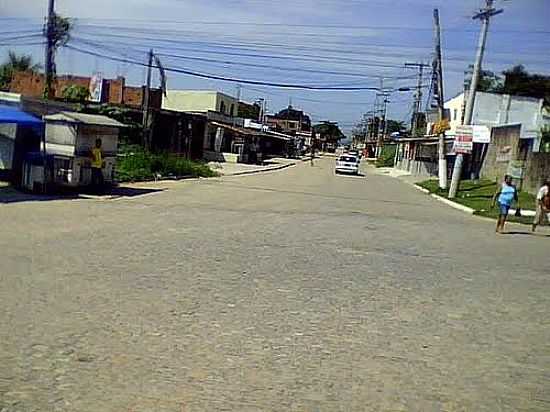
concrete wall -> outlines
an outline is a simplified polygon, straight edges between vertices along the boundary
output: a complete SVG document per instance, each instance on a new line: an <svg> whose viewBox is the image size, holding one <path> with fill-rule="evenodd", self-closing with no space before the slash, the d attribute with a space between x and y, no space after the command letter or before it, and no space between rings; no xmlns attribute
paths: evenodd
<svg viewBox="0 0 550 412"><path fill-rule="evenodd" d="M124 77L119 77L116 79L103 79L102 103L121 104L139 108L142 106L144 95L143 87L134 87L126 86ZM17 72L13 76L10 88L11 92L18 93L27 97L34 97L38 98L42 97L45 85L45 80L44 75L25 72ZM73 85L81 86L87 89L90 83L90 77L72 76L58 76L54 83L55 93L55 97L59 99L63 99L63 90L67 87ZM150 92L150 106L153 108L160 108L162 103L162 93L160 89L152 89Z"/></svg>
<svg viewBox="0 0 550 412"><path fill-rule="evenodd" d="M162 108L170 110L188 112L206 112L211 111L218 112L222 112L222 104L224 107L223 113L227 115L231 115L230 110L233 105L235 115L238 109L238 103L237 99L215 91L196 91L174 90L169 90L163 99Z"/></svg>
<svg viewBox="0 0 550 412"><path fill-rule="evenodd" d="M522 189L535 194L544 180L550 178L550 153L535 153L531 152L525 153L524 140L520 138L520 125L516 126L493 128L492 143L489 145L487 154L481 172L481 177L492 180L502 180L504 176L508 171L510 161L525 159L525 164L524 179Z"/></svg>
<svg viewBox="0 0 550 412"><path fill-rule="evenodd" d="M544 114L543 109L543 100L534 98L491 93L477 92L472 124L492 127L502 125L519 123L522 124L521 137L525 139L533 139L538 140L538 135L541 128L546 124L550 124L550 117ZM449 136L454 136L457 128L462 122L462 113L464 101L464 93L445 103L445 108L450 110L450 129L448 133ZM539 148L536 141L534 148Z"/></svg>
<svg viewBox="0 0 550 412"><path fill-rule="evenodd" d="M521 129L520 125L513 126L494 128L492 132L491 143L488 147L486 156L480 172L480 177L492 180L501 180L508 171L509 162L513 160L517 160L519 155L519 146Z"/></svg>
<svg viewBox="0 0 550 412"><path fill-rule="evenodd" d="M400 170L410 172L414 176L425 178L427 179L433 177L438 176L438 163L429 161L421 161L406 159L402 159L397 162L395 167Z"/></svg>
<svg viewBox="0 0 550 412"><path fill-rule="evenodd" d="M531 193L535 194L546 179L550 179L550 153L530 153L527 157L525 173L525 178L523 184L523 189Z"/></svg>

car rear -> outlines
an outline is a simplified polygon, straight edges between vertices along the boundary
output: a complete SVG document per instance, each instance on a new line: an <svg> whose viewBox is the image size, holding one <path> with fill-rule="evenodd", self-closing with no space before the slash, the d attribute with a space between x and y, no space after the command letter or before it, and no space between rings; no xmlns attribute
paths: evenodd
<svg viewBox="0 0 550 412"><path fill-rule="evenodd" d="M340 156L336 162L335 172L338 173L355 174L355 175L359 174L359 163L357 158L353 156L347 155L343 155L345 156Z"/></svg>

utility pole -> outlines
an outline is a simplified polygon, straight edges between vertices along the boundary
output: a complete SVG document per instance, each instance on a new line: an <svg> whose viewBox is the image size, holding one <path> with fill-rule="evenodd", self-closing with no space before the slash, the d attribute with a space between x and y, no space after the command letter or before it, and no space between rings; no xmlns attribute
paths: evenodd
<svg viewBox="0 0 550 412"><path fill-rule="evenodd" d="M143 122L142 126L143 142L144 145L147 150L150 150L150 113L150 94L151 84L152 70L154 54L153 49L150 49L148 56L148 62L147 77L143 100Z"/></svg>
<svg viewBox="0 0 550 412"><path fill-rule="evenodd" d="M418 80L417 84L411 124L411 135L415 136L418 128L418 123L419 113L421 112L423 95L422 90L423 74L424 68L430 67L428 64L420 63L405 63L405 67L413 67L418 68Z"/></svg>
<svg viewBox="0 0 550 412"><path fill-rule="evenodd" d="M234 113L232 113L233 119L233 127L237 126L236 125L236 118L238 117L239 111L239 107L241 99L241 85L239 84L238 83L236 87L237 95L237 105L236 112Z"/></svg>
<svg viewBox="0 0 550 412"><path fill-rule="evenodd" d="M502 9L498 10L494 8L494 0L486 0L486 7L474 16L473 19L482 21L482 25L472 79L465 110L463 125L471 125L472 121L477 88L478 86L483 59L485 50L488 31L491 17L503 13ZM462 173L462 169L464 161L464 154L457 154L454 166L451 184L448 196L451 199L456 197Z"/></svg>
<svg viewBox="0 0 550 412"><path fill-rule="evenodd" d="M435 49L435 56L434 73L436 78L437 90L437 101L440 126L442 124L445 118L444 105L444 93L443 74L442 61L441 38L441 31L439 10L434 8ZM447 166L445 140L445 130L440 130L438 145L439 163L438 167L439 183L439 187L442 189L447 189Z"/></svg>
<svg viewBox="0 0 550 412"><path fill-rule="evenodd" d="M56 95L52 85L54 74L54 44L55 22L55 0L49 0L48 7L48 12L45 30L46 39L45 60L45 87L44 94L46 99L51 99Z"/></svg>

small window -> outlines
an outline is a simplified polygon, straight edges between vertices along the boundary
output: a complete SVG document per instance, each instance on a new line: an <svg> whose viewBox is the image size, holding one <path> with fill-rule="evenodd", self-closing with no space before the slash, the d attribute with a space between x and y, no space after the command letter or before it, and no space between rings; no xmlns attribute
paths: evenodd
<svg viewBox="0 0 550 412"><path fill-rule="evenodd" d="M220 105L220 113L225 114L226 109L225 102L222 101Z"/></svg>
<svg viewBox="0 0 550 412"><path fill-rule="evenodd" d="M234 114L235 109L235 105L233 103L231 106L230 114L231 116L235 116L235 112Z"/></svg>
<svg viewBox="0 0 550 412"><path fill-rule="evenodd" d="M458 117L458 109L454 109L454 121L456 121Z"/></svg>

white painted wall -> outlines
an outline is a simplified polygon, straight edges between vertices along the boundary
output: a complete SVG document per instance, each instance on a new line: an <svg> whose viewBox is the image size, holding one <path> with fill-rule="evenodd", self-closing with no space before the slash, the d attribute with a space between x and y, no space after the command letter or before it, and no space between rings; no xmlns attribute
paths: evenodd
<svg viewBox="0 0 550 412"><path fill-rule="evenodd" d="M522 124L521 138L535 140L535 148L538 148L539 133L541 128L545 125L550 125L550 117L543 115L543 100L534 98L507 95L481 92L477 92L472 123L475 125L482 125L490 127L509 124ZM454 136L457 127L461 125L462 118L461 117L464 101L464 94L461 94L445 103L445 108L450 110L451 119L450 124L451 129L446 133L450 136Z"/></svg>

